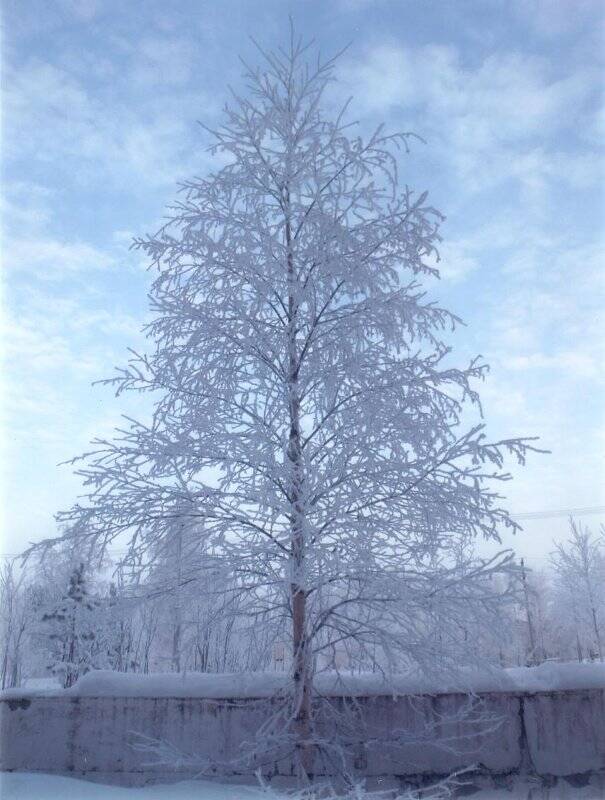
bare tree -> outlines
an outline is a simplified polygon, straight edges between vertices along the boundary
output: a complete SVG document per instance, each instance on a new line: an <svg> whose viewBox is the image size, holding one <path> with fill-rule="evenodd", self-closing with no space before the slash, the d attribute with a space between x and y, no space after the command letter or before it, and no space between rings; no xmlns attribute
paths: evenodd
<svg viewBox="0 0 605 800"><path fill-rule="evenodd" d="M30 607L27 596L28 592L25 585L25 573L17 568L14 561L6 561L0 569L0 644L2 651L0 673L0 683L2 689L13 687L19 685L22 668L22 654L24 635L28 626L28 620Z"/></svg>
<svg viewBox="0 0 605 800"><path fill-rule="evenodd" d="M570 536L566 543L556 543L556 549L551 555L551 560L559 602L572 612L570 616L573 621L579 661L582 659L582 638L589 641L588 652L591 658L603 659L603 642L605 619L605 555L601 539L593 535L590 530L570 518Z"/></svg>
<svg viewBox="0 0 605 800"><path fill-rule="evenodd" d="M75 507L59 516L67 538L98 552L118 537L129 537L129 562L144 571L183 523L196 527L208 559L189 572L202 593L217 560L229 567L221 609L273 634L275 642L289 642L292 686L287 708L267 745L296 757L301 775L312 775L316 755L312 695L319 655L343 648L355 669L378 668L386 674L420 663L430 668L438 651L445 669L470 645L458 623L461 612L489 616L503 596L490 590L489 576L507 572L511 561L506 553L487 561L471 557L468 546L477 535L497 540L500 527L516 528L491 484L509 477L502 469L506 452L523 462L530 443L522 439L488 442L481 425L464 429L461 418L466 405L479 405L474 383L487 369L478 359L462 369L451 365L444 337L460 320L426 297L419 281L439 277L434 264L442 215L398 179L398 158L407 152L411 134L386 134L381 126L367 138L352 136L344 110L331 120L321 112L322 95L333 76L333 60L309 64L307 49L292 36L288 50L262 54L264 68L247 68L248 93L225 108L226 122L210 134L226 165L208 177L187 181L167 223L157 234L136 241L157 271L150 295L155 318L146 331L156 347L149 355L136 353L114 380L118 391L153 392L157 399L151 421L131 421L112 440L100 440L78 469L90 491Z"/></svg>

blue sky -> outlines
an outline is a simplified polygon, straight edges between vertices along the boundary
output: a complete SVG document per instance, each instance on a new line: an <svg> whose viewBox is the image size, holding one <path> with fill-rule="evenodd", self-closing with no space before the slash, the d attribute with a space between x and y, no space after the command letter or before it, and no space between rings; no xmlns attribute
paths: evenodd
<svg viewBox="0 0 605 800"><path fill-rule="evenodd" d="M12 552L54 532L53 512L72 504L80 482L57 463L83 451L94 436L109 434L122 413L145 413L141 398L114 399L110 390L90 385L126 359L126 347L141 347L149 277L140 256L127 250L132 236L155 231L180 179L213 168L201 122L217 123L230 86L241 87L239 56L257 61L250 35L269 48L286 40L290 12L301 35L314 37L325 55L351 44L340 60L328 103L334 105L353 94L351 116L365 130L382 121L392 130L413 130L424 138L401 163L401 180L429 191L433 202L446 216L440 280L429 287L431 295L467 321L452 342L461 362L480 352L493 368L482 392L488 430L493 436L537 435L552 455L534 457L504 488L513 512L605 506L604 299L603 85L604 17L601 3L578 0L333 0L193 2L189 0L115 2L108 0L5 0L3 20L2 242L3 246L3 552ZM563 518L524 521L525 531L513 544L537 566L567 528ZM597 514L584 519L595 526L605 518Z"/></svg>

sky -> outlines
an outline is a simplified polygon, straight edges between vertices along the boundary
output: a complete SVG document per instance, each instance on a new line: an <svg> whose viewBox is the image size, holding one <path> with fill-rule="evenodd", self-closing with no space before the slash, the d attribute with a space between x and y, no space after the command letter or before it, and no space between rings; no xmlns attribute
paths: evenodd
<svg viewBox="0 0 605 800"><path fill-rule="evenodd" d="M466 321L451 341L460 366L479 353L492 367L481 390L487 433L492 437L537 436L550 454L531 457L525 467L507 464L514 479L500 488L525 530L504 540L536 567L543 566L554 543L567 535L566 510L589 509L579 519L594 528L605 521L605 362L603 241L605 237L603 68L605 8L599 0L253 0L130 0L4 0L2 22L2 417L2 554L19 552L29 543L55 534L54 512L71 506L82 487L64 461L87 450L93 437L110 435L122 415L145 411L141 397L114 398L110 388L91 385L128 359L127 347L143 348L150 275L140 255L128 249L133 236L156 231L181 179L209 173L216 165L200 122L215 126L231 90L243 87L239 57L254 64L260 59L250 36L269 49L287 42L290 14L300 35L313 39L326 57L349 45L339 60L327 103L330 108L353 96L349 117L364 131L384 122L389 131L412 131L422 137L400 164L401 182L428 192L434 206L445 214L439 280L426 285L430 295Z"/></svg>

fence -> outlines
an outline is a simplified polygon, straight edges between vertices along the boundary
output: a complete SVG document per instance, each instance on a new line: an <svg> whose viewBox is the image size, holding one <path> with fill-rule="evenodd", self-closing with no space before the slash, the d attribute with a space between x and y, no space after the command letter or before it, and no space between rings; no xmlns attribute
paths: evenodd
<svg viewBox="0 0 605 800"><path fill-rule="evenodd" d="M594 774L605 769L605 689L586 689L528 693L510 692L485 692L472 698L459 693L395 697L377 696L329 699L336 713L351 709L363 719L364 739L353 743L350 765L360 776L377 777L442 775L473 764L486 774L499 775L526 771L541 776L572 776ZM236 700L193 697L47 696L15 692L0 700L1 769L77 774L131 784L146 779L163 779L193 774L193 764L175 759L172 765L149 763L149 754L132 747L139 734L166 742L177 751L191 755L220 772L234 772L219 766L240 755L270 712L275 701L248 699ZM264 771L285 776L291 773L293 764L287 759L275 764L263 764ZM258 765L252 763L242 772L251 774ZM324 764L317 772L331 772Z"/></svg>

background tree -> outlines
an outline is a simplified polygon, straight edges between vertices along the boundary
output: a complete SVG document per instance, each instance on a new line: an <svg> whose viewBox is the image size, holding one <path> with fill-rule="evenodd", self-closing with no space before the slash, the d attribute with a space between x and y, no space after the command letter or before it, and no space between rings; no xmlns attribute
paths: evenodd
<svg viewBox="0 0 605 800"><path fill-rule="evenodd" d="M68 588L60 603L44 612L42 618L49 643L49 649L52 660L48 667L53 675L57 676L64 687L68 688L82 675L91 669L105 666L104 642L97 632L103 631L102 604L98 599L90 596L86 584L84 564L78 564L70 575Z"/></svg>
<svg viewBox="0 0 605 800"><path fill-rule="evenodd" d="M136 353L114 381L118 391L151 391L156 399L151 421L132 421L111 440L98 442L79 470L90 493L61 517L66 539L98 551L119 537L129 541L128 561L145 571L183 523L197 530L208 558L194 575L201 593L210 584L204 577L220 560L231 577L223 589L223 609L289 643L292 690L274 737L265 738L274 753L296 752L302 776L314 772L313 676L321 655L345 646L349 663L359 669L378 668L386 674L420 664L426 669L451 669L462 652L470 662L472 646L459 620L472 607L477 615L489 615L508 592L487 591L489 576L504 573L512 566L506 553L487 561L474 558L468 546L476 536L497 539L500 526L516 528L491 484L509 478L501 469L507 450L523 462L529 443L518 438L489 443L480 425L464 428L462 410L479 402L473 383L487 370L477 359L462 369L452 365L445 338L459 319L426 297L419 281L438 277L434 265L441 214L398 179L398 154L407 152L410 134L387 134L380 128L366 138L353 136L342 112L331 119L322 113L320 102L333 73L333 61L307 63L306 49L292 36L288 52L262 53L265 66L247 69L248 92L225 109L226 123L211 133L224 166L206 178L187 181L166 225L155 235L136 241L158 272L149 295L155 317L146 331L156 346L149 355ZM450 647L440 645L437 630L448 633Z"/></svg>
<svg viewBox="0 0 605 800"><path fill-rule="evenodd" d="M135 622L137 618L133 604L128 596L122 569L118 568L115 576L117 580L109 582L108 595L105 599L106 615L106 624L105 639L107 651L107 664L110 669L122 672L136 671L138 664L135 649Z"/></svg>
<svg viewBox="0 0 605 800"><path fill-rule="evenodd" d="M566 543L556 543L556 548L551 557L558 615L560 620L567 620L571 628L568 632L568 638L574 641L579 661L585 658L603 660L603 643L605 639L605 551L603 547L603 539L593 535L589 529L570 519L570 536Z"/></svg>
<svg viewBox="0 0 605 800"><path fill-rule="evenodd" d="M23 660L24 641L31 611L30 592L25 579L25 573L19 570L14 561L6 561L0 569L0 649L1 656L0 677L0 685L2 689L18 686L21 680Z"/></svg>

